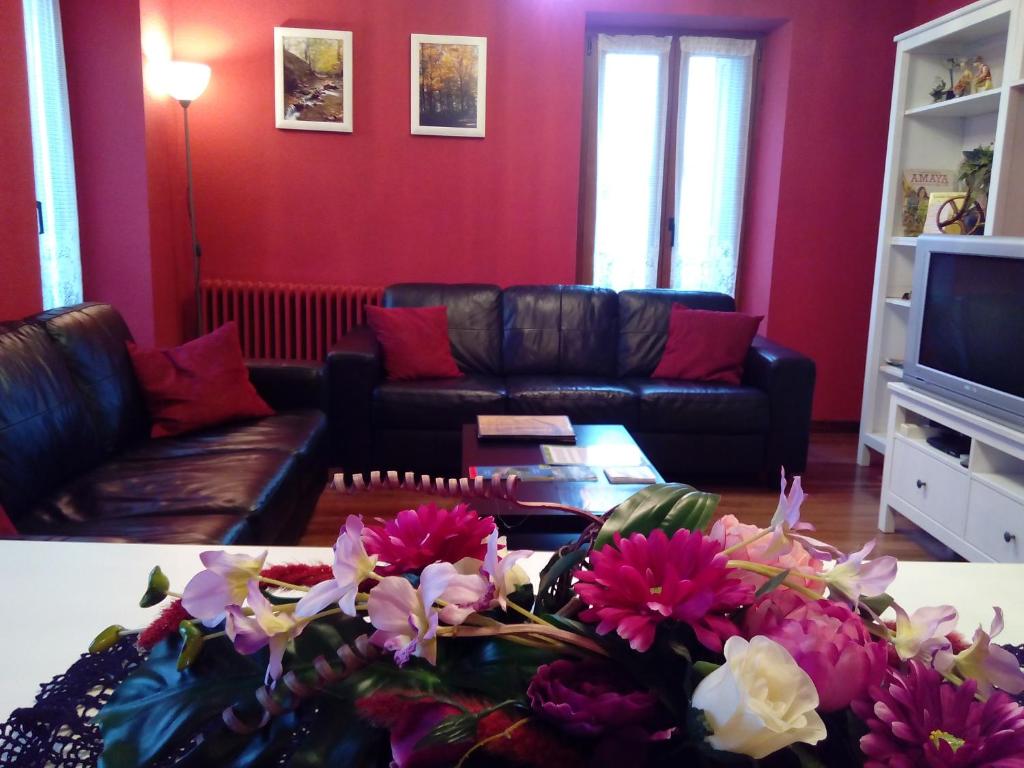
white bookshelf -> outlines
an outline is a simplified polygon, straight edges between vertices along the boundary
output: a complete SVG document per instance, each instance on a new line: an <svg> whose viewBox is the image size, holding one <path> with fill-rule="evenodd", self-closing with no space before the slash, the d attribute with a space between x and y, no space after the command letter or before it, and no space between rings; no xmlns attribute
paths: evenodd
<svg viewBox="0 0 1024 768"><path fill-rule="evenodd" d="M917 238L903 235L903 171L911 168L956 170L962 159L962 151L991 143L994 149L993 173L986 209L985 235L1024 235L1024 0L981 0L895 37L896 57L890 120L861 415L859 464L870 462L869 450L884 454L888 445L886 433L890 407L890 384L901 379L903 370L886 362L904 359L908 319L915 297L902 298L911 291ZM947 58L972 59L980 54L993 73L993 89L934 104L929 94L937 77L949 80Z"/></svg>

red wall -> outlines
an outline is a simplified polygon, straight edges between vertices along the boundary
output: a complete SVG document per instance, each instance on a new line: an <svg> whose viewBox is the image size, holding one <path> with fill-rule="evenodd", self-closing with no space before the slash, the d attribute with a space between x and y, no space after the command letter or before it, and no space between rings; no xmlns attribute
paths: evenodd
<svg viewBox="0 0 1024 768"><path fill-rule="evenodd" d="M143 0L143 9L158 3L169 21L175 58L205 61L214 68L210 88L191 108L198 219L207 276L257 280L382 284L402 280L566 282L574 281L584 32L588 13L642 15L648 20L775 30L766 37L749 194L740 293L742 307L765 313L768 334L813 356L820 366L814 416L820 420L858 418L894 51L891 37L914 23L915 6L883 0L823 4L818 0L421 0L299 0L234 3L205 0ZM183 195L180 132L169 112L141 99L138 70L118 56L116 87L127 92L122 105L145 113L143 137L135 114L126 128L106 114L85 119L92 137L89 163L117 165L102 158L101 144L124 143L135 172L149 174L141 187L133 181L131 215L137 241L148 231L153 332L165 339L186 332L190 275ZM354 134L279 131L273 127L273 26L303 26L354 31ZM476 34L488 37L488 136L482 140L409 135L409 33ZM64 29L79 39L78 52L105 73L108 46L93 43L95 33L118 47L139 34L138 16L99 14L103 22ZM103 101L97 88L78 111ZM151 209L143 215L137 205L148 197ZM101 0L104 6L128 4L128 0Z"/></svg>
<svg viewBox="0 0 1024 768"><path fill-rule="evenodd" d="M0 47L0 80L4 85L4 107L0 112L0 181L0 229L4 241L0 251L0 320L17 318L37 312L42 307L31 136L22 8L21 2L0 3L0 38L7 42Z"/></svg>

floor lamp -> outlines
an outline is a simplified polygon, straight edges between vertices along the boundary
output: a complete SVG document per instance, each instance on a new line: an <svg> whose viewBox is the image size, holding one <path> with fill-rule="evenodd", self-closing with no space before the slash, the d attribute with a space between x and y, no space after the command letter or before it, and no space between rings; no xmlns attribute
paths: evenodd
<svg viewBox="0 0 1024 768"><path fill-rule="evenodd" d="M203 312L200 285L200 272L201 250L197 234L193 188L193 181L188 110L191 103L203 93L209 82L211 71L209 66L199 63L176 61L169 64L167 87L168 93L181 104L183 109L187 183L187 197L191 234L193 261L193 273L196 308L196 336L202 335L203 330Z"/></svg>

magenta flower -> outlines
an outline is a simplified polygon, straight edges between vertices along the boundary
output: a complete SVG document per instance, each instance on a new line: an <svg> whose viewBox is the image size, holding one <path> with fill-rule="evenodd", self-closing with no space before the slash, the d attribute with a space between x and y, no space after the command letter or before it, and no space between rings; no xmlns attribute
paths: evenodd
<svg viewBox="0 0 1024 768"><path fill-rule="evenodd" d="M267 556L266 550L258 557L242 554L232 554L222 551L207 551L200 554L200 559L205 567L188 582L182 594L182 605L190 615L201 620L208 627L217 626L225 617L227 605L239 605L243 603L248 593L249 580L258 578Z"/></svg>
<svg viewBox="0 0 1024 768"><path fill-rule="evenodd" d="M249 617L239 605L228 606L225 632L238 652L247 655L252 654L269 645L270 657L266 677L268 684L280 678L283 671L282 662L284 653L289 641L299 635L306 626L306 622L298 622L292 615L282 612L278 613L260 590L258 581L253 580L248 583L247 603L254 613Z"/></svg>
<svg viewBox="0 0 1024 768"><path fill-rule="evenodd" d="M619 734L628 731L641 738L632 740L649 740L653 734L650 726L657 716L658 705L656 696L648 691L641 691L623 674L610 664L596 661L578 662L561 659L539 667L527 690L531 706L538 714L573 736L596 737L610 731Z"/></svg>
<svg viewBox="0 0 1024 768"><path fill-rule="evenodd" d="M396 518L381 525L368 525L363 532L363 542L368 553L377 556L385 565L379 569L383 575L393 575L420 570L431 563L440 562L454 563L466 557L482 560L486 552L485 541L495 527L493 517L482 518L465 504L459 504L449 511L432 503L399 512Z"/></svg>
<svg viewBox="0 0 1024 768"><path fill-rule="evenodd" d="M681 621L692 627L699 641L711 650L721 651L725 639L738 633L735 625L722 615L750 601L753 593L751 586L740 581L728 567L720 544L698 532L679 530L669 539L663 530L656 529L647 537L637 532L625 540L616 534L612 543L590 554L592 570L580 570L574 590L591 607L580 614L581 620L598 622L597 631L602 635L614 630L638 652L647 651L653 643L657 625L666 620Z"/></svg>
<svg viewBox="0 0 1024 768"><path fill-rule="evenodd" d="M860 747L866 757L865 768L916 768L921 765L936 768L1022 768L1024 764L1024 709L1000 691L984 702L976 699L977 684L971 680L959 686L944 681L939 673L912 659L906 674L889 670L883 685L871 688L871 701L854 701L854 711L867 725L869 733L861 738Z"/></svg>
<svg viewBox="0 0 1024 768"><path fill-rule="evenodd" d="M796 593L788 590L775 590L748 609L744 617L743 632L746 637L765 636L781 644L812 680L818 693L821 711L830 712L848 707L852 701L865 695L869 687L881 683L887 666L887 645L871 638L860 618L844 605L825 600L807 601Z"/></svg>

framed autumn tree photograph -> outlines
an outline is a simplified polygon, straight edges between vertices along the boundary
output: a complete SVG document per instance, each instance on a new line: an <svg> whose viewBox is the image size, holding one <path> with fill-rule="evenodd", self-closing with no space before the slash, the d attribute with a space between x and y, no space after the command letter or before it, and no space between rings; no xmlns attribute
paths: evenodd
<svg viewBox="0 0 1024 768"><path fill-rule="evenodd" d="M486 37L476 37L428 35L412 34L411 39L411 130L412 134L449 136L484 137L486 105Z"/></svg>
<svg viewBox="0 0 1024 768"><path fill-rule="evenodd" d="M352 98L352 33L348 31L278 27L274 29L275 53L275 124L277 128L288 129L347 132L353 131Z"/></svg>

